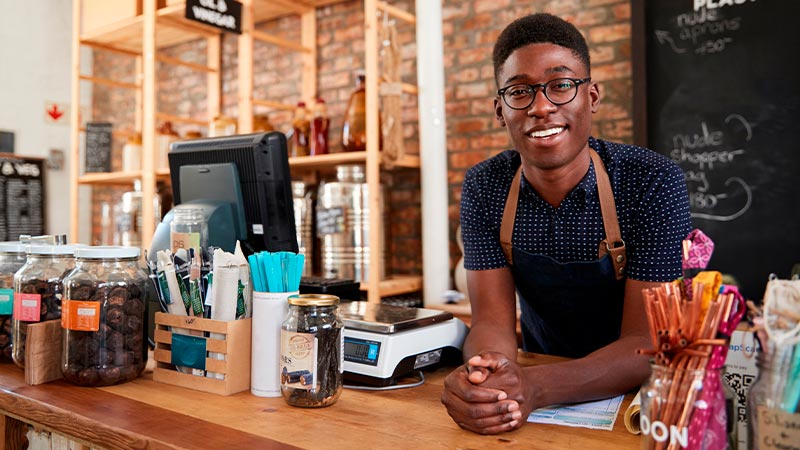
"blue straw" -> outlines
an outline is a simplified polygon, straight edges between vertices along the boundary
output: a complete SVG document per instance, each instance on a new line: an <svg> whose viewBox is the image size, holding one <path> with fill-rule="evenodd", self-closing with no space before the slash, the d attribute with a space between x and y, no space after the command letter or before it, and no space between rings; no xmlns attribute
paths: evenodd
<svg viewBox="0 0 800 450"><path fill-rule="evenodd" d="M259 266L257 258L255 254L248 255L248 260L250 267L251 276L253 280L253 284L256 291L260 292L264 292L266 290Z"/></svg>

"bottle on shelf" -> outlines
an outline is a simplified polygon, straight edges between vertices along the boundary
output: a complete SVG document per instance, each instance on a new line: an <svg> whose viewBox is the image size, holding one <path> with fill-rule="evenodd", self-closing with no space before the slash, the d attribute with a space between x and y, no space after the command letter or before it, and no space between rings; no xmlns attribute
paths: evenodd
<svg viewBox="0 0 800 450"><path fill-rule="evenodd" d="M218 116L213 119L212 125L209 131L209 137L230 136L237 134L237 122L233 118L225 116Z"/></svg>
<svg viewBox="0 0 800 450"><path fill-rule="evenodd" d="M193 248L195 252L199 252L207 246L207 225L203 214L203 210L199 208L194 208L189 205L178 205L174 210L174 215L170 230L171 249L173 253L182 248L186 249Z"/></svg>
<svg viewBox="0 0 800 450"><path fill-rule="evenodd" d="M174 129L171 122L166 121L158 128L156 136L156 143L157 151L156 168L161 170L169 168L168 155L171 143L180 139L179 134Z"/></svg>
<svg viewBox="0 0 800 450"><path fill-rule="evenodd" d="M342 145L345 151L366 151L366 105L365 74L359 72L356 76L356 87L350 97L345 114L342 132Z"/></svg>
<svg viewBox="0 0 800 450"><path fill-rule="evenodd" d="M310 143L310 155L321 155L329 153L328 142L329 119L327 114L327 110L325 102L322 98L317 98L314 105L313 110L310 131L311 138Z"/></svg>
<svg viewBox="0 0 800 450"><path fill-rule="evenodd" d="M253 132L266 132L275 130L275 128L269 119L268 115L263 114L253 116Z"/></svg>
<svg viewBox="0 0 800 450"><path fill-rule="evenodd" d="M292 123L293 133L292 139L293 143L292 156L309 156L309 142L310 122L307 117L306 106L305 102L300 101L297 105Z"/></svg>
<svg viewBox="0 0 800 450"><path fill-rule="evenodd" d="M122 152L122 172L128 172L137 171L141 170L142 142L142 138L141 134L137 133L131 136L130 136L127 142L123 147Z"/></svg>

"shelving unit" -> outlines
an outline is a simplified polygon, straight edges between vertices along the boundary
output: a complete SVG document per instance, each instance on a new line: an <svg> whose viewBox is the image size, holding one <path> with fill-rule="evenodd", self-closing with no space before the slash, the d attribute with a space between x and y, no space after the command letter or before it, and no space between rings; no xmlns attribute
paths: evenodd
<svg viewBox="0 0 800 450"><path fill-rule="evenodd" d="M155 168L156 138L156 123L164 120L207 126L220 111L220 37L219 30L183 19L185 2L157 9L157 0L143 0L142 14L81 34L81 0L75 0L73 5L72 86L72 117L79 117L80 83L97 83L120 89L134 89L138 91L135 130L142 134L143 154L141 171L81 174L80 121L73 120L71 138L70 201L73 206L70 220L72 241L77 241L80 224L77 210L79 186L130 185L137 180L141 180L143 198L152 198L155 192L156 180L169 177L168 170ZM243 0L242 33L238 38L238 133L252 132L254 107L293 111L295 106L253 97L253 45L256 40L301 53L303 65L300 95L310 105L317 89L316 9L343 0ZM379 105L378 14L382 13L411 24L416 24L416 17L383 1L364 0L366 98L367 110L375 112L367 115L367 148L365 152L337 153L319 156L290 158L291 170L310 172L333 169L336 165L357 163L366 165L366 182L371 186L369 201L369 223L382 224L380 179L382 170L378 118ZM179 65L207 73L207 117L181 117L156 110L156 66L157 62ZM384 243L379 233L370 233L369 281L362 284L361 290L366 292L370 302L379 302L381 297L419 291L422 286L422 276L390 276L381 281L380 274ZM132 83L104 79L80 73L80 52L83 47L111 52L136 58L140 81ZM298 44L257 30L254 24L288 14L298 14L301 18L301 38ZM159 54L160 49L195 39L207 39L207 65L200 65ZM148 249L154 230L154 218L152 208L143 208L142 245ZM394 164L398 167L420 169L420 157L406 156ZM416 96L417 87L403 83L403 92ZM124 136L132 133L119 130L114 134Z"/></svg>
<svg viewBox="0 0 800 450"><path fill-rule="evenodd" d="M291 13L301 15L301 37L299 43L261 32L256 30L254 17L258 16L257 9L265 3L261 0L243 0L243 34L239 36L238 99L238 127L240 133L252 132L253 126L253 109L260 106L276 110L294 111L295 105L253 98L253 46L255 41L265 42L292 51L301 52L303 64L300 97L308 104L312 104L317 89L316 8L341 1L280 1L281 5L291 8ZM367 110L376 112L367 116L367 150L362 152L335 153L327 155L295 157L290 158L290 167L295 171L311 172L333 168L341 164L365 164L368 186L380 186L381 162L378 113L379 109L378 24L378 12L385 13L400 20L414 24L415 16L382 1L364 0L365 31L365 62ZM370 302L379 302L382 297L419 291L422 286L422 276L389 276L381 281L380 274L384 243L379 233L371 233L368 282L361 283L361 290L366 292ZM381 214L381 189L371 188L369 202L369 224L377 224L383 221ZM420 169L420 159L416 156L406 156L395 163L397 167ZM403 91L410 94L417 94L416 86L404 84Z"/></svg>

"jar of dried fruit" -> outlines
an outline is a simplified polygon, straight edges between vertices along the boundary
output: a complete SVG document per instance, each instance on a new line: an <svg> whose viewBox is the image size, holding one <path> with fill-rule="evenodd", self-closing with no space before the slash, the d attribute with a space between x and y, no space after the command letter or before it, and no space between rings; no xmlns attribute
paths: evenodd
<svg viewBox="0 0 800 450"><path fill-rule="evenodd" d="M147 344L145 338L145 298L147 275L139 264L140 248L128 247L84 247L75 250L76 268L63 280L64 296L62 303L62 325L63 331L62 372L66 380L81 386L107 386L132 380L140 375L147 363Z"/></svg>

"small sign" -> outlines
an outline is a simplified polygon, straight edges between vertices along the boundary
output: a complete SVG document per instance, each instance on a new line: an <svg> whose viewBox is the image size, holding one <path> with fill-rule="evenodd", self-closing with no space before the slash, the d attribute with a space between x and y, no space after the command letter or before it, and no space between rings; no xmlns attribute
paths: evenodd
<svg viewBox="0 0 800 450"><path fill-rule="evenodd" d="M317 231L318 235L323 235L339 233L343 232L345 228L345 219L344 208L340 207L336 207L332 208L319 208L317 211Z"/></svg>
<svg viewBox="0 0 800 450"><path fill-rule="evenodd" d="M232 32L237 34L241 34L242 3L232 0L186 0L185 18L200 22L207 25L215 27L227 32Z"/></svg>
<svg viewBox="0 0 800 450"><path fill-rule="evenodd" d="M91 122L86 125L84 172L88 173L99 172L111 172L112 124L105 122Z"/></svg>
<svg viewBox="0 0 800 450"><path fill-rule="evenodd" d="M69 124L69 104L47 101L45 104L45 113L44 118L46 123L55 124Z"/></svg>

